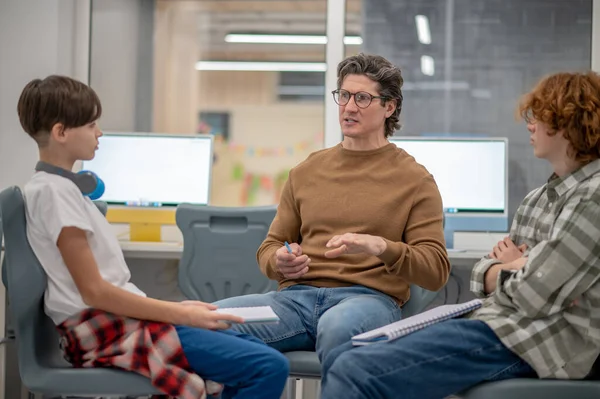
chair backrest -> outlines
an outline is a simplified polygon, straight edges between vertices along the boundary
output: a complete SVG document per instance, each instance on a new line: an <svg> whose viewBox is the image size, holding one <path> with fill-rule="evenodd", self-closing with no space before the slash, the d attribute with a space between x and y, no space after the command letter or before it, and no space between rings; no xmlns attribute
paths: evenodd
<svg viewBox="0 0 600 399"><path fill-rule="evenodd" d="M262 274L256 260L256 251L266 236L271 223L276 213L276 206L251 207L221 207L181 204L176 211L176 222L183 235L184 243L183 252L178 271L178 280L180 289L187 298L211 302L234 296L256 293L264 293L276 289L277 285Z"/></svg>
<svg viewBox="0 0 600 399"><path fill-rule="evenodd" d="M94 203L101 213L102 213L105 217L108 209L107 203L102 201L94 201Z"/></svg>
<svg viewBox="0 0 600 399"><path fill-rule="evenodd" d="M402 308L402 318L413 316L424 311L434 300L437 296L438 292L429 291L419 286L415 285L410 285L410 298Z"/></svg>
<svg viewBox="0 0 600 399"><path fill-rule="evenodd" d="M5 266L3 260L1 268L1 276L2 282L5 288L8 289L7 268ZM100 201L95 201L94 203L102 214L106 215L108 207L107 208L107 203ZM2 244L3 234L2 214L0 208L0 245Z"/></svg>
<svg viewBox="0 0 600 399"><path fill-rule="evenodd" d="M2 260L1 269L1 276L2 284L3 284L6 289L7 287L7 279L6 268L4 267L4 263ZM0 208L0 247L2 247L1 252L3 249L3 234L2 217L2 213Z"/></svg>
<svg viewBox="0 0 600 399"><path fill-rule="evenodd" d="M27 239L25 208L24 199L21 191L16 185L0 192L0 211L3 215L1 220L4 232L5 250L3 268L6 275L6 284L8 293L9 305L13 327L17 338L19 365L20 374L27 387L27 378L41 375L44 369L50 367L69 367L68 363L61 357L58 345L58 335L54 324L44 311L43 304L44 295L47 284L47 278ZM105 212L106 204L100 202L96 204L100 210Z"/></svg>
<svg viewBox="0 0 600 399"><path fill-rule="evenodd" d="M13 326L17 338L19 365L20 374L24 380L30 375L43 372L43 368L56 363L56 358L51 355L58 347L58 336L53 323L44 313L43 304L44 293L46 288L46 276L37 258L34 254L27 239L24 201L21 191L18 187L14 186L3 190L0 194L0 209L3 215L2 220L5 244L4 265L6 271L8 295ZM50 350L53 346L54 351Z"/></svg>

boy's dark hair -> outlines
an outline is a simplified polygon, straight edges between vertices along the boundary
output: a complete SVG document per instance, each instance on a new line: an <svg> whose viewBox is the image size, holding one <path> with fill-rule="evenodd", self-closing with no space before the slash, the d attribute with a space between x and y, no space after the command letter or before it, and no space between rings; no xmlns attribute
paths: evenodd
<svg viewBox="0 0 600 399"><path fill-rule="evenodd" d="M584 164L600 158L600 75L595 72L589 71L584 73L569 73L563 72L550 75L544 78L528 93L523 96L518 108L518 115L527 121L539 121L547 125L552 136L561 130L570 144L569 153L577 161Z"/></svg>
<svg viewBox="0 0 600 399"><path fill-rule="evenodd" d="M382 56L359 53L344 60L338 65L337 72L338 77L337 84L338 90L347 76L352 74L359 75L363 75L378 83L379 87L379 95L384 96L397 101L397 106L393 114L385 120L385 138L392 136L395 131L400 128L399 117L402 107L403 96L401 89L403 84L403 80L400 69ZM385 105L385 100L381 99L381 105Z"/></svg>
<svg viewBox="0 0 600 399"><path fill-rule="evenodd" d="M50 131L56 123L62 124L65 129L79 127L95 121L100 118L102 111L100 100L92 88L81 82L65 76L51 75L42 80L34 79L25 86L19 98L17 109L21 125L25 131L37 142L40 147L47 145Z"/></svg>

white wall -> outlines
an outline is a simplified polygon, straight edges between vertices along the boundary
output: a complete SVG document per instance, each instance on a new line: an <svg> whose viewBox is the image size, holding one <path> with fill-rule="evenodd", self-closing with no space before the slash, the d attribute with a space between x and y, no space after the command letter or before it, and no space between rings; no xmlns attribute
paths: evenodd
<svg viewBox="0 0 600 399"><path fill-rule="evenodd" d="M34 78L42 78L51 74L65 74L87 82L87 55L89 34L89 0L0 0L0 190L12 185L23 185L31 175L38 156L35 142L21 129L16 110L19 95L27 82ZM12 373L17 372L12 358L9 365L4 362L5 346L1 346L0 351L0 399L4 398L5 390L5 371ZM4 336L4 288L0 283L0 336ZM10 389L6 394L7 399L17 398L18 393ZM11 383L10 388L16 388L16 381Z"/></svg>
<svg viewBox="0 0 600 399"><path fill-rule="evenodd" d="M80 45L86 40L88 20L81 17L89 6L89 2L85 0L0 0L0 164L0 189L16 184L21 185L25 183L31 174L37 158L37 149L34 142L21 128L16 110L19 95L27 82L34 78L42 78L51 74L66 74L82 80L87 80L86 71L87 66L86 49ZM74 55L77 51L79 58Z"/></svg>
<svg viewBox="0 0 600 399"><path fill-rule="evenodd" d="M592 28L592 33L591 66L592 70L600 73L600 0L593 0Z"/></svg>
<svg viewBox="0 0 600 399"><path fill-rule="evenodd" d="M102 0L93 3L92 36L90 83L101 99L103 107L103 115L100 121L100 127L110 126L111 130L133 131L135 122L135 105L136 61L138 38L139 14L139 1Z"/></svg>
<svg viewBox="0 0 600 399"><path fill-rule="evenodd" d="M92 7L91 40L90 84L98 94L103 104L103 113L99 125L106 130L129 131L147 131L151 128L152 114L153 27L154 5L153 0L102 0L93 2Z"/></svg>

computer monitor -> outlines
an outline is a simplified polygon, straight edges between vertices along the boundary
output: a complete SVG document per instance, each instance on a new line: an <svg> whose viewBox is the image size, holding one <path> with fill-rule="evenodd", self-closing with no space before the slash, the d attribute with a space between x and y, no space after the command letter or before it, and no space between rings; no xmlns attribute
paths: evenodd
<svg viewBox="0 0 600 399"><path fill-rule="evenodd" d="M445 227L447 246L452 249L454 231L463 231L507 232L508 228L508 140L504 138L391 137L390 141L410 154L432 174L438 186L442 199L445 216Z"/></svg>
<svg viewBox="0 0 600 399"><path fill-rule="evenodd" d="M116 133L110 132L99 138L99 147L93 160L82 162L82 168L95 172L105 182L105 192L101 199L111 205L154 207L176 206L182 202L207 205L210 197L211 174L213 159L213 135L164 135L160 134Z"/></svg>
<svg viewBox="0 0 600 399"><path fill-rule="evenodd" d="M209 204L213 158L213 135L179 135L144 133L107 132L99 139L99 147L93 160L82 162L82 169L94 171L105 183L105 191L100 200L105 202L110 206L106 217L113 223L130 223L130 239L138 241L160 241L160 225L175 223L174 215L176 206L182 202L204 205Z"/></svg>

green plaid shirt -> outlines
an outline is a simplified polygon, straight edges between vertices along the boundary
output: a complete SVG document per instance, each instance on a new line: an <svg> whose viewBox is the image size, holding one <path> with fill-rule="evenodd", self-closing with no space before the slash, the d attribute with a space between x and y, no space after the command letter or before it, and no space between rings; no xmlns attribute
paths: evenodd
<svg viewBox="0 0 600 399"><path fill-rule="evenodd" d="M503 272L499 274L497 289L486 298L483 307L471 313L468 317L486 322L508 348L530 364L541 378L580 379L587 375L600 352L600 160L595 160L569 175L560 178L553 175L544 186L529 193L518 209L511 228L510 237L516 245L527 244L528 260L524 268L516 272ZM479 297L484 297L484 274L492 265L501 262L486 256L475 265L472 273L470 289Z"/></svg>

